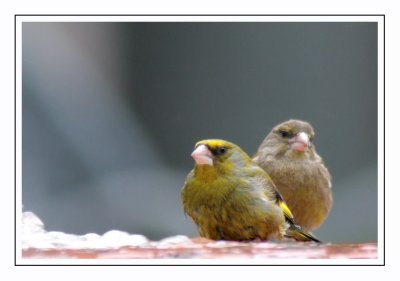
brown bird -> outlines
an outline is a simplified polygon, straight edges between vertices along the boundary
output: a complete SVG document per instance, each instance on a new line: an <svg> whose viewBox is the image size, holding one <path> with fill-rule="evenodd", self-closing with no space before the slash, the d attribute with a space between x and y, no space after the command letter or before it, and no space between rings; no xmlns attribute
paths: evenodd
<svg viewBox="0 0 400 281"><path fill-rule="evenodd" d="M297 224L301 226L304 231L311 231L317 229L324 221L328 215L333 203L331 187L331 176L323 161L316 151L313 142L315 135L313 128L309 123L299 120L288 120L274 127L261 144L254 156L253 160L269 174L294 216Z"/></svg>

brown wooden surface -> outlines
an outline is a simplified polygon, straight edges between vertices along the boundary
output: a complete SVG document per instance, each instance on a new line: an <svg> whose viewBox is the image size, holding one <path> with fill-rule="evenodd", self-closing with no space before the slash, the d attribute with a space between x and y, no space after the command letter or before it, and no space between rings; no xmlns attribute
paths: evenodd
<svg viewBox="0 0 400 281"><path fill-rule="evenodd" d="M48 258L62 259L67 258L92 259L152 259L177 258L192 259L209 258L213 259L224 258L266 258L285 259L289 258L310 259L372 259L377 258L377 243L348 244L325 244L290 242L240 242L212 241L201 238L195 238L185 242L173 242L169 243L151 242L146 245L140 246L127 246L111 249L39 249L31 248L23 250L23 258L35 259Z"/></svg>

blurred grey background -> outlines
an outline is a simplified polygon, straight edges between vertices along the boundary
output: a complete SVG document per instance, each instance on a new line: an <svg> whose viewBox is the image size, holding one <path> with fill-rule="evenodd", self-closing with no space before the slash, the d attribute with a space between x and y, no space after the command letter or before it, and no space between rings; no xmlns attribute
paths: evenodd
<svg viewBox="0 0 400 281"><path fill-rule="evenodd" d="M193 164L190 154L196 141L207 138L223 138L238 144L251 155L273 126L292 117L310 121L316 131L315 145L331 172L333 178L334 206L326 222L315 234L324 241L341 242L377 241L377 24L372 22L275 23L271 22L189 23L158 22L154 23L49 22L45 23L24 22L22 27L23 139L22 171L23 181L22 199L25 211L34 211L44 222L47 229L79 234L94 232L101 234L112 229L144 234L154 241L175 234L197 236L196 228L189 217L185 219L180 200L180 190Z"/></svg>

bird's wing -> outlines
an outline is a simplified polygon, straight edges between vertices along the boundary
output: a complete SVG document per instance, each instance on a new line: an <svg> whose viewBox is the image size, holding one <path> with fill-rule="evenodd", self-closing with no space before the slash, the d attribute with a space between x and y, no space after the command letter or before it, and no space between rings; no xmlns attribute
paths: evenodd
<svg viewBox="0 0 400 281"><path fill-rule="evenodd" d="M279 192L275 190L275 197L276 201L275 201L278 206L282 209L286 220L293 224L294 224L294 217L292 213L287 205L280 194L279 193Z"/></svg>
<svg viewBox="0 0 400 281"><path fill-rule="evenodd" d="M282 197L278 191L270 176L266 173L261 168L257 167L257 168L262 170L262 173L264 181L263 180L265 191L268 191L270 200L275 200L275 204L277 204L282 210L284 214L285 218L289 223L294 224L294 217L291 211Z"/></svg>

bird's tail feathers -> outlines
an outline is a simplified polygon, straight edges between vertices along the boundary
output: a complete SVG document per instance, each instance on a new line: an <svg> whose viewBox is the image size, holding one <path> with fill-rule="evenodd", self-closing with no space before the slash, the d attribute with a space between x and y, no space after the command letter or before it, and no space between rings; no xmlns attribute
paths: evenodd
<svg viewBox="0 0 400 281"><path fill-rule="evenodd" d="M301 227L293 224L291 224L287 230L285 236L293 238L298 241L308 242L312 241L315 242L320 243L322 242L311 234L302 230Z"/></svg>

